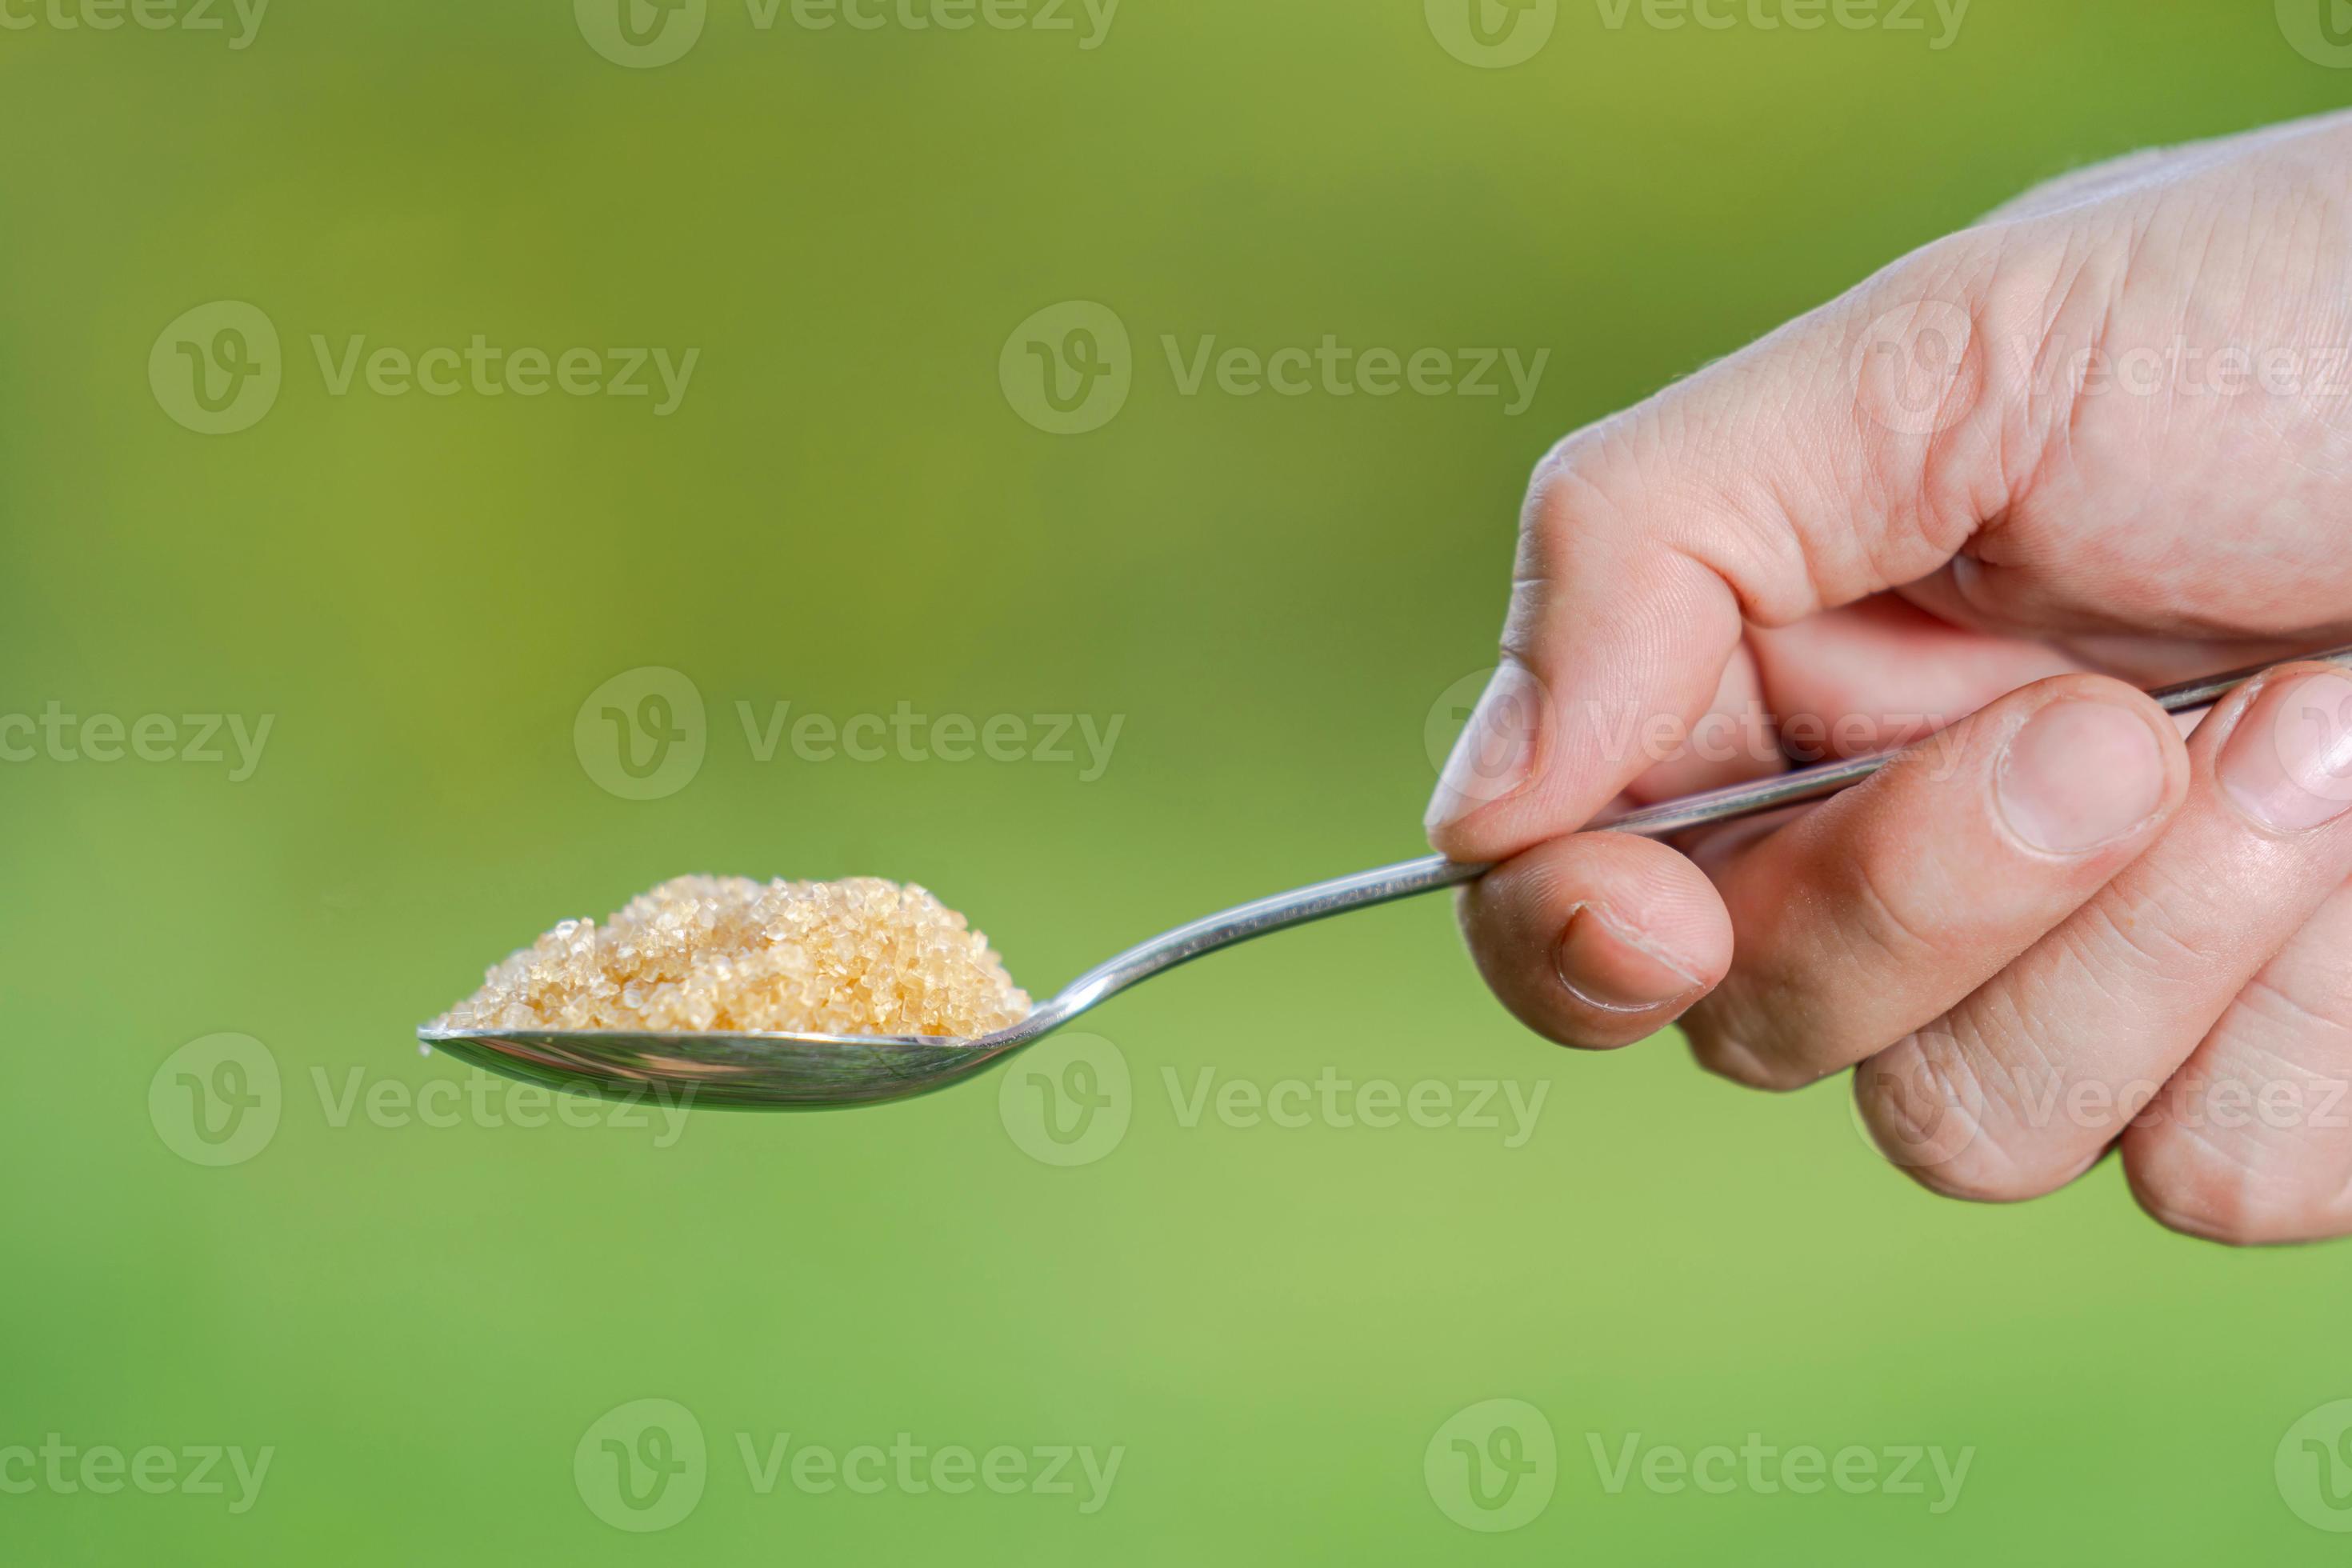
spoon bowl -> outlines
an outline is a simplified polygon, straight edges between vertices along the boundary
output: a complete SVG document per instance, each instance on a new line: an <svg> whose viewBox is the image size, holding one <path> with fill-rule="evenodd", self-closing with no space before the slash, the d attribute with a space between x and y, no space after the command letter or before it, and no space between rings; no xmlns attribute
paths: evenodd
<svg viewBox="0 0 2352 1568"><path fill-rule="evenodd" d="M782 1033L419 1030L422 1044L476 1066L514 1079L598 1097L633 1101L646 1100L718 1109L786 1110L868 1105L918 1095L954 1084L1060 1026L1049 1003L1011 1029L971 1041L937 1037L852 1037Z"/></svg>
<svg viewBox="0 0 2352 1568"><path fill-rule="evenodd" d="M1005 1058L1129 987L1197 957L1264 933L1474 880L1489 868L1430 857L1293 890L1208 917L1153 939L1090 971L1011 1028L974 1039L746 1033L567 1031L418 1031L424 1045L509 1077L593 1095L722 1108L780 1110L863 1106L916 1096L961 1081ZM1781 774L1638 811L1600 825L1601 829L1660 838L1827 798L1875 774L1895 753L1879 753ZM2162 689L2149 694L2168 711L2180 714L2210 707L2234 688L2277 667L2261 666ZM2309 660L2352 668L2352 647L2310 656Z"/></svg>

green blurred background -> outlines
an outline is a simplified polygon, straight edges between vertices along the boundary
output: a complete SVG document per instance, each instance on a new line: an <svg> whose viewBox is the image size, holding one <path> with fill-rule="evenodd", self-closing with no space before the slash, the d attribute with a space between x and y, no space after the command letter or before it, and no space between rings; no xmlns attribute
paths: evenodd
<svg viewBox="0 0 2352 1568"><path fill-rule="evenodd" d="M1523 475L1549 440L1727 351L2032 183L2103 155L2335 107L2352 79L2295 50L2265 4L1979 0L1946 48L1926 32L1661 29L1568 0L1544 48L1508 70L1455 58L1415 0L1126 0L1097 48L1076 28L814 30L717 0L694 47L654 69L603 58L566 5L277 1L256 32L70 28L16 0L0 47L0 710L275 716L260 765L32 761L0 766L0 972L15 1048L1 1131L0 1444L274 1449L260 1495L0 1494L7 1563L1615 1562L2316 1561L2341 1552L2282 1497L2273 1453L2304 1413L2352 1394L2340 1322L2352 1249L2241 1256L2169 1237L2137 1215L2113 1168L2017 1211L1940 1203L1886 1169L1853 1128L1843 1083L1774 1100L1701 1077L1673 1041L1605 1059L1559 1054L1520 1032L1479 987L1435 900L1247 947L1118 1000L1090 1021L1132 1069L1127 1136L1083 1166L1033 1159L1000 1112L999 1080L866 1114L517 1128L504 1089L438 1127L397 1113L454 1065L418 1057L410 1034L513 945L683 870L919 879L971 915L1041 993L1129 940L1245 897L1417 852L1433 707L1492 658ZM686 399L331 395L310 343L463 347L478 332L498 347L699 349ZM1350 347L1549 350L1536 399L1183 395L1160 343L1311 347L1329 332ZM1110 763L755 759L736 707L809 712L1123 717ZM1740 1445L1975 1449L1961 1496L1609 1491L1591 1447ZM737 1447L1124 1447L1106 1507L1077 1496L758 1490ZM1508 1083L1549 1097L1525 1144L1472 1127L1185 1124L1162 1077ZM166 415L145 370L166 322L216 300L256 305L283 338L281 394L251 429L207 437ZM999 386L999 351L1032 313L1074 299L1108 305L1133 336L1131 398L1091 434L1045 434ZM1504 1397L1542 1411L1559 1453L1550 1505L1511 1534L1469 1534L1423 1480L1424 1450L1458 1410ZM598 787L572 731L590 692L642 666L682 671L708 704L706 762L677 794L634 802ZM649 1397L690 1410L709 1447L699 1505L656 1534L606 1524L572 1468L606 1411ZM226 1031L259 1040L280 1076L275 1135L236 1164L195 1164L150 1084L183 1044Z"/></svg>

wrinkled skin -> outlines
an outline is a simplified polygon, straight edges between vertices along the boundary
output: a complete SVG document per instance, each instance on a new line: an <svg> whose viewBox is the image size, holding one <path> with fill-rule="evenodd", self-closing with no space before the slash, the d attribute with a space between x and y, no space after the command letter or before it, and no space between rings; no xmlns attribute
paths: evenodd
<svg viewBox="0 0 2352 1568"><path fill-rule="evenodd" d="M2136 688L2352 643L2352 118L2336 117L2132 158L2067 178L1901 260L1844 297L1635 407L1564 440L1538 467L1526 507L1499 673L1431 805L1432 842L1456 858L1503 863L1463 897L1463 924L1487 983L1531 1029L1572 1047L1617 1047L1681 1020L1702 1066L1758 1089L1788 1089L1852 1068L1862 1117L1887 1156L1939 1193L2001 1202L2048 1194L2116 1150L2142 1205L2173 1229L2236 1244L2310 1240L2352 1230L2352 683L2303 664L2232 696L2186 735ZM1849 755L1934 731L1893 768L1824 806L1666 846L1584 829L1617 810L1785 768L1784 747Z"/></svg>

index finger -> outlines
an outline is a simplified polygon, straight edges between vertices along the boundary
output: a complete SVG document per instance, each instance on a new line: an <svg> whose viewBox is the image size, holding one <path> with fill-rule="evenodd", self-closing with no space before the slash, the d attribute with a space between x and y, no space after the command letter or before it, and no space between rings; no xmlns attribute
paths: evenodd
<svg viewBox="0 0 2352 1568"><path fill-rule="evenodd" d="M1433 845L1458 860L1497 861L1581 826L1644 769L1641 749L1624 742L1657 719L1692 723L1714 699L1746 625L1777 626L1930 574L1948 561L2005 498L2004 468L2027 448L2013 400L1983 396L1999 314L2019 307L2000 286L1998 251L1966 235L1920 253L1836 302L1628 412L1561 442L1538 468L1524 510L1502 664L1433 798L1427 823ZM1921 404L1899 391L1922 359L1949 371Z"/></svg>

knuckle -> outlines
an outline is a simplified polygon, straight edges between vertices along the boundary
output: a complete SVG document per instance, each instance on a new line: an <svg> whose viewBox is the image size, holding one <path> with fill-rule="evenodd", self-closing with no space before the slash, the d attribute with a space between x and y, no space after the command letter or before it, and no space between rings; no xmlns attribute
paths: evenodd
<svg viewBox="0 0 2352 1568"><path fill-rule="evenodd" d="M2063 233L2008 227L1963 231L1932 241L1860 287L1847 300L1864 362L1877 369L1857 387L1856 419L1865 445L1862 473L1889 521L1877 557L1884 570L1898 571L1920 552L1948 557L2001 510L2039 462L2063 411L2034 405L2032 379L2020 380L2018 366L2038 364L2048 343L2049 299L2065 275Z"/></svg>
<svg viewBox="0 0 2352 1568"><path fill-rule="evenodd" d="M1998 1101L1973 1066L1961 1027L1948 1022L1915 1035L1866 1063L1857 1073L1855 1090L1864 1123L1889 1160L1930 1191L1956 1199L1984 1203L2016 1203L2044 1195L2071 1181L2080 1167L2055 1170L2031 1147L2029 1131L2019 1119L1993 1110Z"/></svg>
<svg viewBox="0 0 2352 1568"><path fill-rule="evenodd" d="M1778 1094L1803 1089L1848 1064L1852 1058L1837 1059L1834 1042L1814 1044L1804 1021L1809 1012L1801 998L1738 972L1695 1008L1681 1025L1696 1063L1706 1072L1751 1089Z"/></svg>
<svg viewBox="0 0 2352 1568"><path fill-rule="evenodd" d="M1748 1089L1774 1093L1790 1092L1818 1080L1816 1076L1801 1070L1782 1052L1757 1047L1725 1018L1720 1008L1702 1007L1684 1021L1683 1030L1695 1061L1706 1072Z"/></svg>
<svg viewBox="0 0 2352 1568"><path fill-rule="evenodd" d="M2237 996L2233 1012L2250 1043L2268 1046L2273 1058L2285 1062L2296 1043L2317 1042L2327 1047L2327 1057L2352 1057L2345 1048L2352 1044L2352 962L2315 942L2310 952L2298 944L2292 974L2281 974L2274 969L2257 975Z"/></svg>
<svg viewBox="0 0 2352 1568"><path fill-rule="evenodd" d="M1581 531L1615 510L1615 500L1639 480L1636 426L1642 414L1638 408L1575 432L1555 443L1538 462L1530 479L1521 517L1521 574L1531 576L1554 568Z"/></svg>
<svg viewBox="0 0 2352 1568"><path fill-rule="evenodd" d="M1950 950L1956 934L1938 912L1939 879L1927 875L1915 841L1886 834L1864 834L1847 854L1833 860L1835 906L1843 911L1841 929L1864 963L1906 964L1931 959Z"/></svg>
<svg viewBox="0 0 2352 1568"><path fill-rule="evenodd" d="M2186 939L2179 930L2182 910L2195 910L2210 902L2213 879L2198 886L2194 876L2158 856L2138 861L2133 878L2115 881L2053 932L2053 951L2063 962L2072 980L2107 1003L2122 1005L2156 985L2198 987L2217 978L2221 963L2209 945Z"/></svg>
<svg viewBox="0 0 2352 1568"><path fill-rule="evenodd" d="M2268 1168L2248 1158L2243 1150L2197 1127L2175 1122L2160 1122L2133 1131L2124 1139L2123 1155L2128 1184L2143 1211L2170 1232L2230 1247L2249 1247L2315 1239L2336 1228L2324 1218L2332 1194L2293 1168Z"/></svg>

